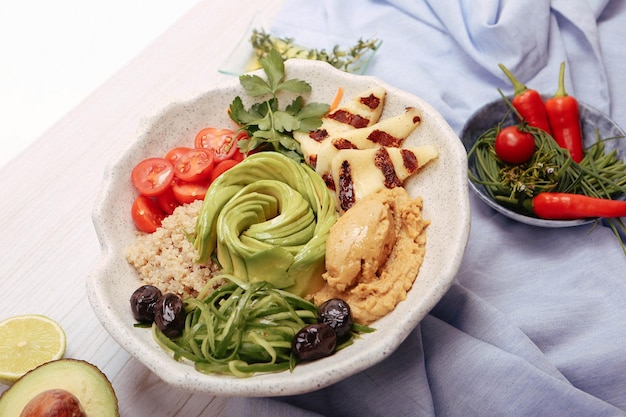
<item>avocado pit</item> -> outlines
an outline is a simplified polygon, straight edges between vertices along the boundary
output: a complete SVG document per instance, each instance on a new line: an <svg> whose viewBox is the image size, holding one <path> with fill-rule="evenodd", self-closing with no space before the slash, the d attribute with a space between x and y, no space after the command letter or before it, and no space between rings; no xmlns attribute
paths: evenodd
<svg viewBox="0 0 626 417"><path fill-rule="evenodd" d="M27 403L25 408L21 412L20 417L86 417L84 410L77 397L68 391L61 389L51 389L42 392L34 397Z"/></svg>

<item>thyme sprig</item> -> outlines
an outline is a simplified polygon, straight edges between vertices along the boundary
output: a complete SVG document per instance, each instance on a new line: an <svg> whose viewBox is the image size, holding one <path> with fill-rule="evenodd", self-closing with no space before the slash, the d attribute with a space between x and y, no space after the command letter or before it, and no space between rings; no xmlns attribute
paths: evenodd
<svg viewBox="0 0 626 417"><path fill-rule="evenodd" d="M348 72L356 73L360 71L365 63L364 57L378 49L383 42L376 38L365 39L361 38L353 45L348 47L343 48L338 45L333 46L332 50L321 49L317 48L306 48L297 44L294 38L290 37L278 37L271 34L262 29L254 29L250 39L251 44L255 52L256 56L259 60L267 56L270 50L277 50L283 59L298 58L323 61L328 63L338 69Z"/></svg>

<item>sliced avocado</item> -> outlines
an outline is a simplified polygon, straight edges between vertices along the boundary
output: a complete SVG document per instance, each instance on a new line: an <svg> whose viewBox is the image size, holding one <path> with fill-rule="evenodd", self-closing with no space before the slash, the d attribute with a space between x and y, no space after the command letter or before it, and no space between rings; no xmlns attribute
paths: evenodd
<svg viewBox="0 0 626 417"><path fill-rule="evenodd" d="M112 386L106 376L95 366L85 361L66 358L48 362L30 371L13 384L0 398L0 416L20 416L25 407L44 409L48 405L67 406L75 403L76 398L79 402L85 416L114 417L119 417L118 401Z"/></svg>
<svg viewBox="0 0 626 417"><path fill-rule="evenodd" d="M325 270L324 259L322 258L316 262L304 263L293 263L288 272L288 276L292 278L293 285L289 287L285 288L285 290L302 297L305 297L316 292L322 288L326 281L323 278L323 273Z"/></svg>
<svg viewBox="0 0 626 417"><path fill-rule="evenodd" d="M276 246L271 248L254 254L245 259L246 272L248 281L253 282L265 281L269 282L278 288L284 288L292 286L294 282L287 274L288 269L292 265L294 258L292 254L287 250L279 246Z"/></svg>

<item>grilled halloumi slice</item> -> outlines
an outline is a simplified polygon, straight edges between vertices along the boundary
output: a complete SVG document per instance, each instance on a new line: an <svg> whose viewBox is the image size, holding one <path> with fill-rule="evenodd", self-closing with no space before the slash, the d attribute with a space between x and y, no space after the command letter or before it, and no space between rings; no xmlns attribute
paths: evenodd
<svg viewBox="0 0 626 417"><path fill-rule="evenodd" d="M341 211L347 210L357 201L365 196L385 188L394 188L403 185L404 181L429 162L438 157L438 149L433 145L424 145L405 148L385 147L379 147L368 149L347 149L338 151L332 161L331 174L338 205Z"/></svg>
<svg viewBox="0 0 626 417"><path fill-rule="evenodd" d="M338 136L343 132L350 130L358 129L370 126L378 122L382 113L386 92L383 87L374 87L352 98L352 99L323 117L321 126L317 129L308 133L302 132L294 132L294 137L300 144L306 162L315 168L319 147L326 139Z"/></svg>
<svg viewBox="0 0 626 417"><path fill-rule="evenodd" d="M326 177L330 173L332 161L339 150L347 149L367 149L384 146L387 147L400 147L404 141L415 129L421 122L421 113L417 108L410 107L406 109L405 113L384 119L368 127L344 131L335 137L328 138L322 142L317 150L317 156L315 168L319 175Z"/></svg>

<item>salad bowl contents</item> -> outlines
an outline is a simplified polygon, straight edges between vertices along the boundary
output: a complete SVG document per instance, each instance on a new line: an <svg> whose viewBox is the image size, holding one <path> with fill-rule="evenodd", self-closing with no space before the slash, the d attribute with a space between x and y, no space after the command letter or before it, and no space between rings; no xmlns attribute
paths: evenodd
<svg viewBox="0 0 626 417"><path fill-rule="evenodd" d="M460 141L439 113L424 101L372 77L344 73L320 61L290 60L283 64L270 57L262 70L181 103L173 103L152 119L109 168L92 217L102 246L102 258L88 280L88 295L95 312L105 328L119 344L168 383L187 389L221 395L272 396L304 393L325 387L378 363L393 352L450 287L461 261L470 230L466 153ZM148 194L130 180L131 172L146 159L161 158L176 147L189 147L190 137L208 127L235 130L237 147L245 153L217 175L209 178L195 201L178 198L164 210L157 200L178 185L182 164L174 162L174 174L154 175L152 184L169 177L168 186L148 187ZM143 211L132 208L136 200L159 206L151 227L144 228ZM368 115L369 123L351 116L362 106L380 109ZM410 112L399 132L385 122ZM308 136L333 144L331 151L306 141ZM139 321L151 323L151 330L137 325ZM387 278L386 284L378 284L379 275ZM373 91L385 97L380 103ZM182 279L172 277L182 269ZM216 356L225 352L229 360ZM178 267L168 271L173 261Z"/></svg>

